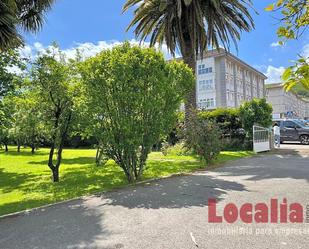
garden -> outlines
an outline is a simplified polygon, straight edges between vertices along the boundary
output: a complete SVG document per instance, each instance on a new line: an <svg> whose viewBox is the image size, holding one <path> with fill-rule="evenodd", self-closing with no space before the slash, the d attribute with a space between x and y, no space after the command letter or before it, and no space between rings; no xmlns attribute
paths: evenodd
<svg viewBox="0 0 309 249"><path fill-rule="evenodd" d="M0 215L11 213L90 194L102 192L134 184L146 180L191 172L228 161L251 156L252 125L256 123L266 127L271 124L271 108L264 99L255 99L245 103L238 109L220 109L213 111L191 109L192 105L188 96L195 84L195 78L191 70L185 63L175 60L167 62L162 53L153 48L142 47L126 43L104 51L90 58L83 58L77 51L76 58L67 58L56 44L36 56L33 61L24 61L14 50L1 56L2 80L6 85L0 99L0 143L2 147L0 154ZM17 74L7 69L13 66L18 67L21 72ZM183 102L187 107L186 112L182 113L179 108Z"/></svg>

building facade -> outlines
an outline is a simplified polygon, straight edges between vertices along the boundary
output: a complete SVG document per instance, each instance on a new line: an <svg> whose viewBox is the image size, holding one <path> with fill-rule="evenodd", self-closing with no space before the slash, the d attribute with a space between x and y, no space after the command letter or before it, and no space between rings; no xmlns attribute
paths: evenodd
<svg viewBox="0 0 309 249"><path fill-rule="evenodd" d="M286 92L283 87L283 84L266 84L266 96L268 103L272 105L273 109L273 116L276 118L286 118L284 117L293 118L309 118L309 101L304 99L300 97L296 94L291 91Z"/></svg>
<svg viewBox="0 0 309 249"><path fill-rule="evenodd" d="M196 87L197 105L199 109L204 109L209 110L221 107L235 108L240 106L244 102L256 98L265 98L265 81L267 77L263 74L230 53L223 49L209 51L203 55L203 58L197 61L196 76L197 80Z"/></svg>

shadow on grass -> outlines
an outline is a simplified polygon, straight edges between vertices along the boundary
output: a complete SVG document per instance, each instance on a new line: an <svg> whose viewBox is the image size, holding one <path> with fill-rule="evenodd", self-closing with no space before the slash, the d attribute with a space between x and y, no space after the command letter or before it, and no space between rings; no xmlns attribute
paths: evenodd
<svg viewBox="0 0 309 249"><path fill-rule="evenodd" d="M45 170L44 175L18 174L10 173L4 176L7 180L0 186L6 193L18 188L18 192L22 192L24 196L20 201L16 207L11 203L0 205L0 214L23 210L27 208L55 202L77 197L84 195L103 192L109 190L128 185L128 183L123 172L120 167L116 165L113 161L109 161L106 166L96 167L92 157L80 157L72 159L63 159L60 169L60 183L51 183L51 173ZM189 157L178 158L170 157L163 157L159 155L148 161L144 173L143 180L165 176L178 173L187 173L201 168L205 168L205 164L195 158ZM241 156L229 155L221 157L221 161L225 161L233 159L237 159ZM195 179L201 183L203 180L208 181L209 177L194 176ZM27 162L30 164L48 165L46 160L39 162ZM232 189L241 189L241 187L232 184L225 185ZM217 185L221 188L224 183L217 180ZM70 167L66 166L75 164L83 164L79 167L72 166ZM194 181L189 179L190 184L195 184ZM220 194L217 190L214 194ZM201 205L205 205L204 201Z"/></svg>
<svg viewBox="0 0 309 249"><path fill-rule="evenodd" d="M19 202L13 203L8 203L0 204L0 215L23 210L35 207L49 203L57 202L93 193L101 192L122 186L127 185L126 178L120 169L112 164L104 168L91 167L79 168L68 168L62 172L60 167L60 183L53 183L51 180L51 174L45 174L44 176L21 174L4 173L0 172L1 176L6 181L1 181L0 188L4 193L7 193L17 189L20 192L24 193L22 198Z"/></svg>
<svg viewBox="0 0 309 249"><path fill-rule="evenodd" d="M49 153L45 151L39 150L34 152L36 153L32 154L30 150L24 151L22 150L19 152L11 150L10 150L7 152L3 151L5 150L0 150L0 155L3 154L1 155L16 156L33 157L35 157L37 155L48 155Z"/></svg>
<svg viewBox="0 0 309 249"><path fill-rule="evenodd" d="M8 193L14 191L14 190L22 188L22 185L33 182L34 181L40 178L40 176L34 174L28 173L17 173L7 172L2 168L0 168L0 190L4 193Z"/></svg>
<svg viewBox="0 0 309 249"><path fill-rule="evenodd" d="M64 164L68 165L77 164L87 164L91 165L95 163L95 158L93 157L75 157L77 158L67 159L63 158L61 161L62 166ZM46 165L48 164L48 160L43 160L45 161L29 161L28 164L39 165Z"/></svg>

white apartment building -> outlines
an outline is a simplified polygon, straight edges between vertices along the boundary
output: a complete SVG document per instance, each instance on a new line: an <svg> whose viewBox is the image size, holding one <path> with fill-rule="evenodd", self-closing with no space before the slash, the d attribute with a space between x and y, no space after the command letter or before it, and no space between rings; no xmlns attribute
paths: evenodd
<svg viewBox="0 0 309 249"><path fill-rule="evenodd" d="M196 76L197 80L196 87L197 105L199 109L215 109L219 107L231 107L229 108L239 107L244 102L256 98L265 98L265 81L267 77L263 74L227 51L221 49L219 50L212 50L205 53L202 59L197 60Z"/></svg>
<svg viewBox="0 0 309 249"><path fill-rule="evenodd" d="M304 99L300 97L296 94L291 91L286 92L283 87L283 84L279 83L277 84L266 84L266 96L268 103L272 105L273 109L273 117L278 118L283 118L287 117L292 118L309 118L309 101Z"/></svg>

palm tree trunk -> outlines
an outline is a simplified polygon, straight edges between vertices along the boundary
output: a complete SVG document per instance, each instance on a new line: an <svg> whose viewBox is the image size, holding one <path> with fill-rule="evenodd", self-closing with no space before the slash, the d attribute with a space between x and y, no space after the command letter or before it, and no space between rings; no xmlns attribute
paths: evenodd
<svg viewBox="0 0 309 249"><path fill-rule="evenodd" d="M187 123L192 115L192 112L196 110L197 105L196 100L196 83L195 81L194 85L188 93L187 92L185 107L185 122ZM196 75L196 57L194 51L191 47L187 47L189 48L184 49L182 53L183 55L183 59L184 63L188 65L191 69L194 75Z"/></svg>

